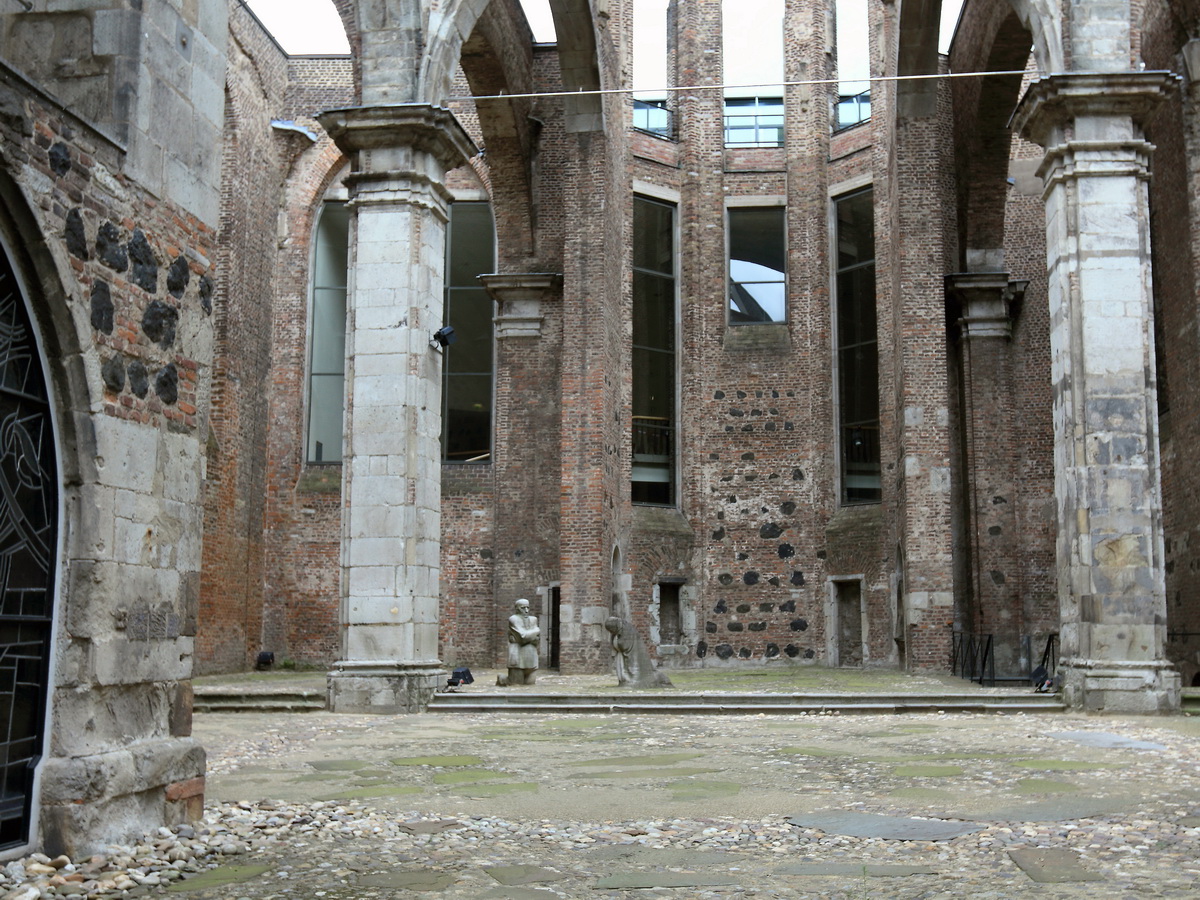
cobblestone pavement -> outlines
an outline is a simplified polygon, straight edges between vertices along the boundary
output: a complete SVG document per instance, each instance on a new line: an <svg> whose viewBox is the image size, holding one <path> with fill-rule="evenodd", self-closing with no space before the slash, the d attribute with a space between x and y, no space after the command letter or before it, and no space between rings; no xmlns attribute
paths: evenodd
<svg viewBox="0 0 1200 900"><path fill-rule="evenodd" d="M630 898L829 897L833 898L1200 897L1200 719L1098 717L1060 714L743 716L459 714L375 717L311 714L212 714L196 716L195 734L209 750L208 812L194 833L158 835L142 847L112 853L106 864L124 867L126 897L176 894L194 900L369 900L373 898ZM175 872L136 865L174 852ZM958 837L935 833L949 824Z"/></svg>

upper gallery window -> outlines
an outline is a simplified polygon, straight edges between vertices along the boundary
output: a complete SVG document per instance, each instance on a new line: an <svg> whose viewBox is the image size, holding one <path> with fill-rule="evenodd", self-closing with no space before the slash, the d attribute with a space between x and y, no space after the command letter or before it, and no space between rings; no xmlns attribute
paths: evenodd
<svg viewBox="0 0 1200 900"><path fill-rule="evenodd" d="M729 147L778 147L784 144L783 89L784 73L783 50L784 0L722 0L722 54L725 107L725 144Z"/></svg>
<svg viewBox="0 0 1200 900"><path fill-rule="evenodd" d="M326 202L320 211L316 228L311 292L308 399L308 426L306 440L306 462L311 463L341 463L344 427L348 233L349 214L345 202Z"/></svg>
<svg viewBox="0 0 1200 900"><path fill-rule="evenodd" d="M728 313L730 325L777 323L786 321L786 209L781 206L766 207L741 207L728 209Z"/></svg>
<svg viewBox="0 0 1200 900"><path fill-rule="evenodd" d="M836 54L838 85L838 97L836 107L835 129L846 128L870 118L870 94L869 33L867 5L863 0L836 0L835 8Z"/></svg>
<svg viewBox="0 0 1200 900"><path fill-rule="evenodd" d="M476 277L495 271L495 235L490 205L485 202L453 202L450 207L450 220L447 228L444 323L454 328L455 342L444 350L442 441L443 460L448 462L476 463L489 461L491 456L493 393L493 301Z"/></svg>

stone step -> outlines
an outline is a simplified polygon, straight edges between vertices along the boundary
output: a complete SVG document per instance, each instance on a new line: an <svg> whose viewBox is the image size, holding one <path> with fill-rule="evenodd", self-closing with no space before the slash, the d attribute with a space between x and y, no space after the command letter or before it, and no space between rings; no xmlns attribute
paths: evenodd
<svg viewBox="0 0 1200 900"><path fill-rule="evenodd" d="M1061 712L1065 707L1057 695L1018 694L1004 695L971 695L865 694L827 695L781 694L767 695L747 694L671 695L662 693L630 695L493 694L446 693L435 695L428 711L444 713L491 712L582 713L755 714L791 715L829 711L852 713L951 712L1009 713L1018 712Z"/></svg>
<svg viewBox="0 0 1200 900"><path fill-rule="evenodd" d="M195 692L192 709L196 712L302 712L323 711L326 707L325 692L307 691L260 693L207 688Z"/></svg>

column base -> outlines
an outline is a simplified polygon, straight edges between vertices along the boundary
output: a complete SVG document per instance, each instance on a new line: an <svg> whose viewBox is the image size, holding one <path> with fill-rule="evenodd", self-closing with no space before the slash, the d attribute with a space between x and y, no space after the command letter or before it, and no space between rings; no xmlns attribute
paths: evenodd
<svg viewBox="0 0 1200 900"><path fill-rule="evenodd" d="M447 676L439 661L408 663L388 661L364 661L349 660L337 662L327 676L329 710L339 713L359 713L390 714L423 712L437 689Z"/></svg>
<svg viewBox="0 0 1200 900"><path fill-rule="evenodd" d="M1069 658L1059 661L1058 672L1063 678L1063 696L1067 705L1088 712L1143 714L1170 714L1180 712L1181 683L1180 675L1169 662L1161 661L1118 661Z"/></svg>

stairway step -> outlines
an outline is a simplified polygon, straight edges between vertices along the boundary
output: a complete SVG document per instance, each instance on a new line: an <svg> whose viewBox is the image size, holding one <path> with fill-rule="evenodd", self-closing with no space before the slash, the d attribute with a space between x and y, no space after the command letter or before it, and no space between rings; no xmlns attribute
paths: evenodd
<svg viewBox="0 0 1200 900"><path fill-rule="evenodd" d="M208 688L196 691L193 702L193 709L197 712L299 712L322 711L326 706L324 692L304 691L266 693L253 693L226 691Z"/></svg>

